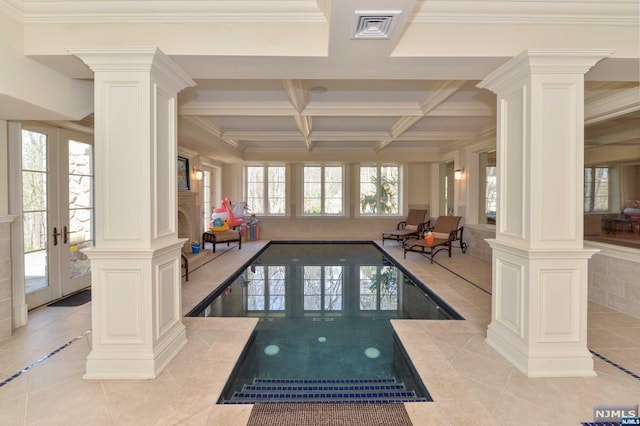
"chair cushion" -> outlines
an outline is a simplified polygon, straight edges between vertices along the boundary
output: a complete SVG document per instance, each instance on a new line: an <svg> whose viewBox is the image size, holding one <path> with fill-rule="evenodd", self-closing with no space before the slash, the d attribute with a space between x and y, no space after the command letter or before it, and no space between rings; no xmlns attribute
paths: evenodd
<svg viewBox="0 0 640 426"><path fill-rule="evenodd" d="M228 241L239 240L240 236L239 232L232 230L227 230L229 231L215 232L214 233L216 241L217 242L223 242Z"/></svg>
<svg viewBox="0 0 640 426"><path fill-rule="evenodd" d="M407 224L405 227L406 230L415 231L417 231L418 227L419 226L415 225Z"/></svg>
<svg viewBox="0 0 640 426"><path fill-rule="evenodd" d="M438 239L449 239L449 233L439 232L433 232L435 238Z"/></svg>

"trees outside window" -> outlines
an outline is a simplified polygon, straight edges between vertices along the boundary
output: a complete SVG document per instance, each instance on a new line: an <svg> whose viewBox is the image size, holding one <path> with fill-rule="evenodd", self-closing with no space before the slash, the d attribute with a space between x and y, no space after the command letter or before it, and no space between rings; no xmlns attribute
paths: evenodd
<svg viewBox="0 0 640 426"><path fill-rule="evenodd" d="M303 215L343 215L343 200L344 189L343 184L343 166L321 166L304 166L303 171Z"/></svg>
<svg viewBox="0 0 640 426"><path fill-rule="evenodd" d="M584 213L608 212L610 207L609 205L610 183L610 171L608 167L586 167L584 174Z"/></svg>
<svg viewBox="0 0 640 426"><path fill-rule="evenodd" d="M399 214L400 191L400 167L396 166L364 166L360 168L360 214L365 215L395 215Z"/></svg>
<svg viewBox="0 0 640 426"><path fill-rule="evenodd" d="M286 204L286 166L247 166L245 170L245 187L246 199L248 206L253 213L265 215L284 215Z"/></svg>

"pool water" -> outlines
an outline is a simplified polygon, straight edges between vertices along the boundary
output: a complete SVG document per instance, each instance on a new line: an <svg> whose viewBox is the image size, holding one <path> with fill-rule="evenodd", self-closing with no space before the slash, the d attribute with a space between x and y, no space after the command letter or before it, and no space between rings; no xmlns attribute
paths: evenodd
<svg viewBox="0 0 640 426"><path fill-rule="evenodd" d="M253 337L226 388L223 398L227 400L247 383L257 378L264 379L326 380L331 379L381 379L396 378L415 390L417 395L428 399L428 393L419 380L414 377L413 368L393 330L389 319L458 319L462 318L414 277L405 272L372 243L271 243L259 255L194 310L189 316L222 317L260 317Z"/></svg>

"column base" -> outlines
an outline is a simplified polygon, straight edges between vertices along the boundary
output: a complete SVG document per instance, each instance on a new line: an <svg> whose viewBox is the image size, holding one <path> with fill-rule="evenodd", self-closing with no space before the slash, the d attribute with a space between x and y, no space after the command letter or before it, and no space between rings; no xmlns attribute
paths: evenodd
<svg viewBox="0 0 640 426"><path fill-rule="evenodd" d="M503 331L499 325L492 323L488 326L486 342L501 355L509 361L519 370L528 377L532 378L539 377L592 377L597 375L594 370L593 356L587 349L571 347L567 348L556 347L552 348L538 348L534 349L525 347L522 343L511 337L509 331Z"/></svg>
<svg viewBox="0 0 640 426"><path fill-rule="evenodd" d="M113 380L136 379L155 379L167 365L187 343L186 327L181 323L175 325L174 329L164 336L163 342L159 342L155 349L128 351L106 351L102 352L92 351L87 358L86 367L86 373L82 378L92 380Z"/></svg>

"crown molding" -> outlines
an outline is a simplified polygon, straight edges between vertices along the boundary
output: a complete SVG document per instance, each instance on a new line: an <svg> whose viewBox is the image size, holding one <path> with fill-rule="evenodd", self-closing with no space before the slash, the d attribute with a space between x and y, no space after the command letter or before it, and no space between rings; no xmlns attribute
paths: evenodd
<svg viewBox="0 0 640 426"><path fill-rule="evenodd" d="M12 18L23 23L24 19L24 14L22 8L23 1L13 0L0 0L0 12L5 13Z"/></svg>
<svg viewBox="0 0 640 426"><path fill-rule="evenodd" d="M94 135L94 128L86 126L72 122L66 121L41 121L39 122L45 125L64 129L84 134L90 135Z"/></svg>
<svg viewBox="0 0 640 426"><path fill-rule="evenodd" d="M608 96L601 96L585 105L585 125L589 125L624 115L628 113L640 110L640 87L633 87L613 94Z"/></svg>
<svg viewBox="0 0 640 426"><path fill-rule="evenodd" d="M192 0L174 1L151 1L139 0L117 1L85 0L50 1L24 0L24 23L190 23L205 22L228 23L242 22L265 23L326 23L326 18L314 0L298 0L294 1L280 0L269 1L265 0L203 1Z"/></svg>
<svg viewBox="0 0 640 426"><path fill-rule="evenodd" d="M532 74L583 75L599 61L611 55L614 51L599 49L528 49L512 58L484 78L476 87L487 89L495 93Z"/></svg>
<svg viewBox="0 0 640 426"><path fill-rule="evenodd" d="M558 25L596 25L619 26L638 26L638 1L631 0L592 1L588 2L575 0L537 1L496 1L446 0L432 1L420 1L419 10L410 19L410 23L421 24L465 23L470 24L535 24Z"/></svg>

